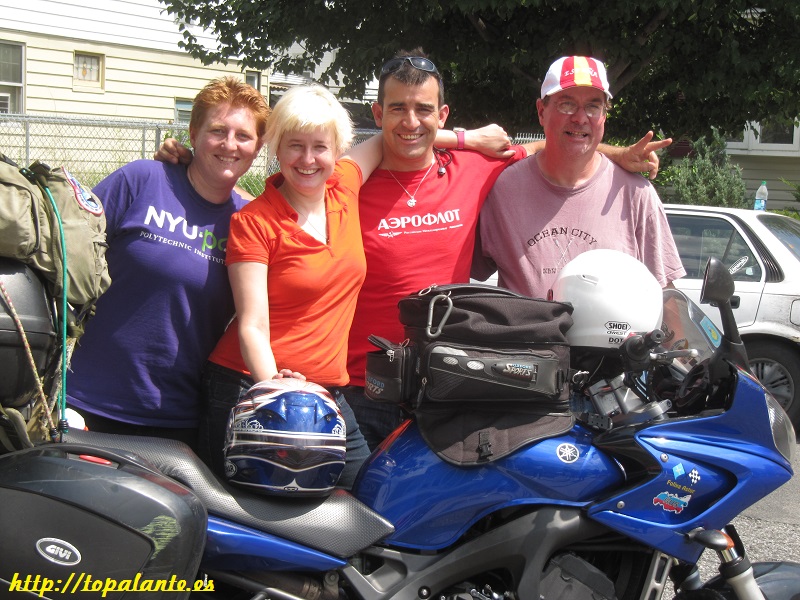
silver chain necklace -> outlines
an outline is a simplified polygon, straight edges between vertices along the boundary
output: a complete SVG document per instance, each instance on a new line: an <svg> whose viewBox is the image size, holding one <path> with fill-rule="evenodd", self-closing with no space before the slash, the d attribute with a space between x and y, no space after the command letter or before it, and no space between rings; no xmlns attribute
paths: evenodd
<svg viewBox="0 0 800 600"><path fill-rule="evenodd" d="M417 204L416 196L421 186L433 167L435 161L432 161L428 169L418 185L413 195L403 186L392 172L393 171L388 171L393 178L403 190L409 198L406 203L409 207L413 207Z"/></svg>
<svg viewBox="0 0 800 600"><path fill-rule="evenodd" d="M306 219L306 224L310 226L320 237L315 236L311 235L323 243L327 243L327 234L319 230L310 219L309 215L304 213L294 206L290 204L295 211ZM327 230L327 215L325 215L326 225Z"/></svg>

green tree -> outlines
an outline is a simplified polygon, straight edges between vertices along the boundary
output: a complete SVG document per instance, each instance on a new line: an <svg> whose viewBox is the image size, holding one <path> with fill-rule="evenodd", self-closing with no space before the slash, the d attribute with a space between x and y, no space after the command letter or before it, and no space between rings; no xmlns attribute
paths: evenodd
<svg viewBox="0 0 800 600"><path fill-rule="evenodd" d="M682 204L716 206L726 206L736 208L747 208L751 206L751 200L746 197L746 187L742 177L741 168L731 162L725 150L725 142L718 130L713 129L710 138L700 138L694 142L692 154L666 167L659 175L657 183L662 200Z"/></svg>
<svg viewBox="0 0 800 600"><path fill-rule="evenodd" d="M625 137L655 127L673 137L699 137L715 125L725 132L740 131L747 121L771 118L788 122L800 114L800 4L795 0L670 0L599 2L584 0L403 0L392 2L360 0L160 0L179 21L192 24L184 28L185 48L206 62L239 56L247 67L299 73L320 64L326 52L336 51L322 83L343 85L345 94L358 99L384 60L401 48L424 47L442 70L454 122L466 125L498 121L515 131L538 128L534 105L542 78L551 62L563 54L586 54L605 60L616 102L607 127L609 134ZM191 34L199 26L216 32L219 47L209 51Z"/></svg>

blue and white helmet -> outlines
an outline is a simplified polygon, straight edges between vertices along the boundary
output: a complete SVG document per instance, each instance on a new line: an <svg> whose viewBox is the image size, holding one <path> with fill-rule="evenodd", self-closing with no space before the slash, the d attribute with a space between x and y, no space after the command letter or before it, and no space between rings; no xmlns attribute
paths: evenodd
<svg viewBox="0 0 800 600"><path fill-rule="evenodd" d="M333 490L345 465L346 431L343 417L331 394L320 385L292 378L261 381L248 390L243 400L232 409L227 426L225 449L225 476L233 483L261 493L287 495L327 495Z"/></svg>

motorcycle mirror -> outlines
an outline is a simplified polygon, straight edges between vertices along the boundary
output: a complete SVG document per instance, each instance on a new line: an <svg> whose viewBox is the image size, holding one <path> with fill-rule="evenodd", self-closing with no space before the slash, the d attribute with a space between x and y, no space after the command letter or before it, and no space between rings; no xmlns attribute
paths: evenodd
<svg viewBox="0 0 800 600"><path fill-rule="evenodd" d="M735 287L733 279L729 271L718 258L710 257L706 266L703 283L701 291L700 302L705 304L729 302L734 293Z"/></svg>
<svg viewBox="0 0 800 600"><path fill-rule="evenodd" d="M749 371L749 366L746 351L738 330L730 300L735 290L734 280L730 272L718 258L710 257L706 266L700 300L701 304L710 304L719 310L724 339L718 350L718 355Z"/></svg>

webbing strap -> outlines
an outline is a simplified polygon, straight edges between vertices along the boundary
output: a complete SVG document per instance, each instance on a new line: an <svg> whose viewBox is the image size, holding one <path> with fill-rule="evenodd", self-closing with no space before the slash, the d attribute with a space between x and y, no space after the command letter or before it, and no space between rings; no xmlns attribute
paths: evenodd
<svg viewBox="0 0 800 600"><path fill-rule="evenodd" d="M37 370L35 360L21 320L15 308L12 300L2 280L0 280L0 291L21 338L24 346L29 365L33 373L37 388L38 394L38 400L42 403L51 429L55 428L48 408L46 395L44 391L40 377ZM12 411L9 409L5 414L10 418ZM16 410L13 412L18 414Z"/></svg>
<svg viewBox="0 0 800 600"><path fill-rule="evenodd" d="M40 188L43 193L48 199L53 209L58 225L62 265L62 282L61 315L58 324L60 328L61 340L61 380L58 395L58 404L60 417L58 430L62 433L67 432L66 404L67 343L68 285L68 269L66 245L62 219L55 200L43 177L23 167L19 171L25 177Z"/></svg>

